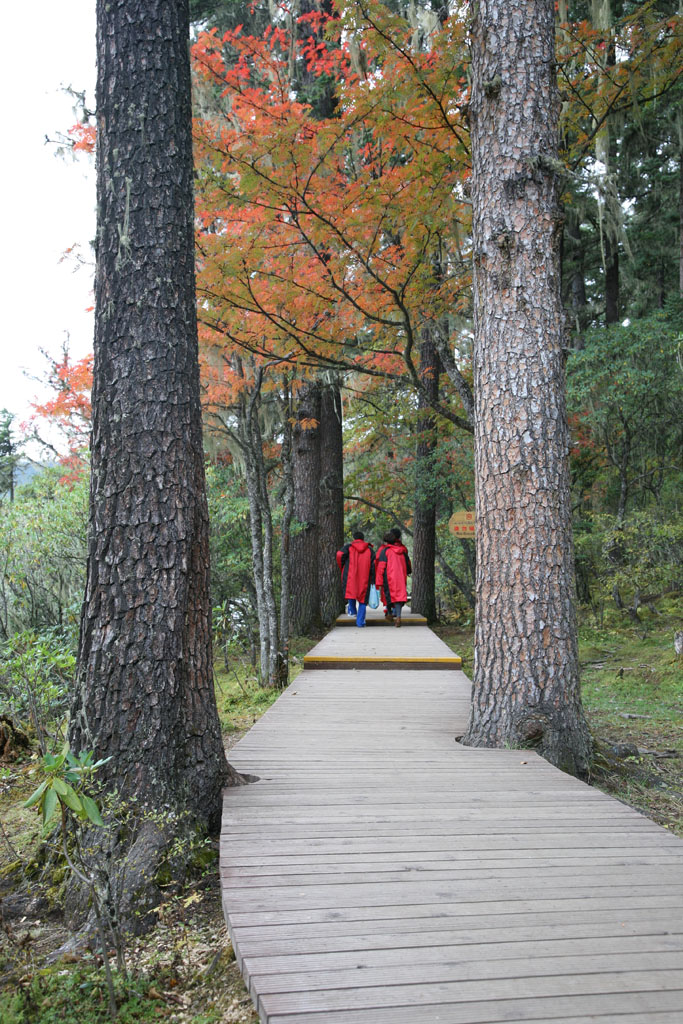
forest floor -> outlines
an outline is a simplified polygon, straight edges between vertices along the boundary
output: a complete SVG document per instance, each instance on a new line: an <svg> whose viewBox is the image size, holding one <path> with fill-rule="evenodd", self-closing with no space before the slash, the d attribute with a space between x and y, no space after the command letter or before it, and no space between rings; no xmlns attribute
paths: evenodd
<svg viewBox="0 0 683 1024"><path fill-rule="evenodd" d="M592 783L683 837L683 666L673 651L673 634L683 619L683 602L663 608L660 616L641 611L642 626L606 614L603 624L584 623L579 631L584 705L597 749ZM104 974L100 960L93 952L54 960L51 956L67 938L61 911L65 870L58 856L46 856L36 812L21 805L36 787L36 755L0 763L0 1019L5 1024L102 1024L109 1020ZM130 939L125 951L130 977L124 982L117 979L120 1024L257 1024L258 1020L238 971L223 919L217 870L217 849L211 848L203 866L181 891L172 893L161 908L157 927L142 939ZM258 688L253 667L230 652L227 671L219 653L216 668L217 697L228 750L246 732L278 695ZM435 630L463 659L465 673L472 675L473 630L457 623L438 625ZM303 638L294 646L293 667L296 674L311 639Z"/></svg>

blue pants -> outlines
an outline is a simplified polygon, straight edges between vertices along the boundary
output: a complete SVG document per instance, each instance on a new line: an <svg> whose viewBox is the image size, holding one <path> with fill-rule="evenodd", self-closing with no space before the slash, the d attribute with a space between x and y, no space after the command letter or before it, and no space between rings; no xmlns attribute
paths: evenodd
<svg viewBox="0 0 683 1024"><path fill-rule="evenodd" d="M367 607L366 603L359 602L357 603L355 599L348 599L347 606L347 613L351 616L356 615L356 624L359 628L365 626L366 609Z"/></svg>

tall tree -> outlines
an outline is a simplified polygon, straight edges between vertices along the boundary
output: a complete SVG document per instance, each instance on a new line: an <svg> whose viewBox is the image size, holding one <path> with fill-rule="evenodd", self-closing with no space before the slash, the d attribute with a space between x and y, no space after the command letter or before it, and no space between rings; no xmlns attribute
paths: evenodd
<svg viewBox="0 0 683 1024"><path fill-rule="evenodd" d="M472 709L464 743L483 746L532 745L554 763L573 773L586 773L592 746L580 703L573 591L573 562L567 458L568 440L564 394L564 328L559 283L558 120L559 107L554 52L554 3L550 0L479 0L472 23L472 76L471 117L475 335L474 349L476 510L478 519L475 666Z"/></svg>
<svg viewBox="0 0 683 1024"><path fill-rule="evenodd" d="M200 410L195 297L190 86L187 0L100 0L97 7L97 198L98 210L90 529L86 591L82 612L77 678L69 734L73 749L95 748L98 757L112 758L103 770L104 782L141 811L128 858L124 914L150 896L150 871L184 821L206 828L219 825L222 786L239 779L225 760L213 688L209 587L208 532Z"/></svg>
<svg viewBox="0 0 683 1024"><path fill-rule="evenodd" d="M322 387L321 397L319 524L319 589L321 617L324 625L331 625L343 607L343 602L340 576L335 558L336 552L343 546L344 537L343 462L342 423L342 405L339 384L333 383Z"/></svg>
<svg viewBox="0 0 683 1024"><path fill-rule="evenodd" d="M436 346L428 328L425 332L420 348L420 372L424 388L432 402L421 393L417 398L420 412L417 423L415 501L413 523L413 544L411 609L432 621L436 619L435 574L436 536L436 492L434 468L434 458L437 436L437 423L432 407L438 400L440 363Z"/></svg>
<svg viewBox="0 0 683 1024"><path fill-rule="evenodd" d="M321 456L320 437L321 405L321 388L317 381L303 385L298 394L296 418L293 431L292 455L294 502L294 529L290 544L291 569L292 629L295 634L304 634L319 629L322 625L320 603L319 537Z"/></svg>

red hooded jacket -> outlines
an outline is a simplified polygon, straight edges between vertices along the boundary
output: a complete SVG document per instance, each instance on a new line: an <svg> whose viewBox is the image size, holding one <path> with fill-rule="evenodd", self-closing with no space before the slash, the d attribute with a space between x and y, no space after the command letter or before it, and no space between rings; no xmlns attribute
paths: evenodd
<svg viewBox="0 0 683 1024"><path fill-rule="evenodd" d="M362 603L367 603L368 599L374 560L374 552L371 545L364 540L356 539L337 552L336 557L337 563L342 573L342 584L346 601L352 599Z"/></svg>
<svg viewBox="0 0 683 1024"><path fill-rule="evenodd" d="M413 571L407 549L401 542L386 546L379 559L377 576L382 582L390 604L402 602L403 604L407 599L407 576Z"/></svg>
<svg viewBox="0 0 683 1024"><path fill-rule="evenodd" d="M384 565L380 558L388 545L384 541L377 550L375 558L375 580L374 580L376 587L381 588L383 580Z"/></svg>

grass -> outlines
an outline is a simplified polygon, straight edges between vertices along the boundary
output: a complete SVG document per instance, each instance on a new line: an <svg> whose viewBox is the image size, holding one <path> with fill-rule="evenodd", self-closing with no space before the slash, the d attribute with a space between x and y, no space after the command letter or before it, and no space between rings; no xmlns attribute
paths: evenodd
<svg viewBox="0 0 683 1024"><path fill-rule="evenodd" d="M264 689L259 686L255 672L249 663L233 663L227 672L222 666L214 671L217 703L221 727L224 734L239 733L237 737L231 737L232 742L250 728L257 720L275 701L280 693L275 688Z"/></svg>
<svg viewBox="0 0 683 1024"><path fill-rule="evenodd" d="M214 666L215 688L220 721L223 732L228 738L228 746L233 745L277 699L280 691L273 688L261 688L258 682L257 669L235 651L230 658L227 669L222 659L217 658ZM290 652L290 683L303 668L303 657L314 641L307 637L293 637Z"/></svg>
<svg viewBox="0 0 683 1024"><path fill-rule="evenodd" d="M44 968L19 983L15 992L0 994L0 1019L9 1024L84 1024L103 1024L110 1019L107 1007L107 998L101 971L95 964L68 970L58 967ZM147 1021L159 1021L153 1001L148 998L152 982L147 979L131 979L125 988L117 978L118 1016L119 1024L130 1024Z"/></svg>
<svg viewBox="0 0 683 1024"><path fill-rule="evenodd" d="M595 743L593 784L633 806L679 836L683 836L683 662L677 659L673 647L673 633L680 625L683 610L679 604L669 604L659 616L642 611L643 628L620 622L615 613L606 624L599 627L586 624L580 629L580 656L583 700Z"/></svg>

